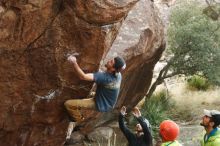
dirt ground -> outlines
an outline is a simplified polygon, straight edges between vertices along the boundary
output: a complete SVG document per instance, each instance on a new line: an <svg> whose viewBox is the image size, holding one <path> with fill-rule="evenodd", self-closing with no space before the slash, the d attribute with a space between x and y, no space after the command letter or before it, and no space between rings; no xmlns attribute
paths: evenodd
<svg viewBox="0 0 220 146"><path fill-rule="evenodd" d="M203 136L203 127L202 127L198 125L186 125L184 126L180 126L180 134L179 139L178 139L180 143L184 146L200 146L200 140Z"/></svg>

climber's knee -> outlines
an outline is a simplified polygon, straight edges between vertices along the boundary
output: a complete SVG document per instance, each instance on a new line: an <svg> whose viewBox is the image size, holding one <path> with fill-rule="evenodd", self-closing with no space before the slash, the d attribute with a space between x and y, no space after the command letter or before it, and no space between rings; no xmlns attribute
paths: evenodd
<svg viewBox="0 0 220 146"><path fill-rule="evenodd" d="M80 106L78 100L67 100L66 102L65 100L64 106L67 108L74 108L75 110L75 107L79 107Z"/></svg>
<svg viewBox="0 0 220 146"><path fill-rule="evenodd" d="M68 100L66 101L65 101L64 105L67 109L69 107L70 103Z"/></svg>

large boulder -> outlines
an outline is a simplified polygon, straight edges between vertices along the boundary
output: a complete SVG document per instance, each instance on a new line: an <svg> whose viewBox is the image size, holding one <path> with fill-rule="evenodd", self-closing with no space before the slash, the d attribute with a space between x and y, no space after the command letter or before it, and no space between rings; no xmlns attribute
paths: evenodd
<svg viewBox="0 0 220 146"><path fill-rule="evenodd" d="M126 105L131 108L138 103L148 89L152 78L152 71L156 62L159 60L164 48L163 26L151 1L145 0L92 0L88 1L84 0L32 0L26 1L16 0L1 0L0 3L0 104L0 136L1 146L59 146L64 144L66 130L68 125L68 121L63 104L66 100L73 98L85 98L92 87L92 83L80 80L74 73L72 66L65 60L69 54L78 55L78 63L85 72L96 72L105 60L116 53L125 57L127 61L128 67L123 73L123 79L122 88L117 106ZM104 121L112 117L105 119L102 114L92 111L85 111L88 116L89 122L84 124L83 132L89 131Z"/></svg>
<svg viewBox="0 0 220 146"><path fill-rule="evenodd" d="M95 142L99 142L103 141L101 142L106 143L113 137L114 132L112 128L108 127L99 127L95 129L93 131L87 135L88 139L91 141Z"/></svg>

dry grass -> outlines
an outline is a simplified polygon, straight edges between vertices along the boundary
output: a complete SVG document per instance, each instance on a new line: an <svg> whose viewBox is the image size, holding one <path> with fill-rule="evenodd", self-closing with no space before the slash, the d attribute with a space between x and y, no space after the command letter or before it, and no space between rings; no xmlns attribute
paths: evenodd
<svg viewBox="0 0 220 146"><path fill-rule="evenodd" d="M177 120L183 122L192 122L192 124L196 122L201 119L203 113L203 109L213 109L220 110L220 88L214 88L210 89L207 91L191 91L188 89L183 81L177 81L179 82L174 81L172 84L171 82L167 84L167 87L172 98L176 103L176 105L172 110L173 117ZM163 86L160 86L159 89L160 90L164 88Z"/></svg>
<svg viewBox="0 0 220 146"><path fill-rule="evenodd" d="M176 102L177 106L189 106L193 108L197 107L198 108L206 108L206 107L210 109L211 108L215 108L220 109L219 104L220 106L220 88L217 88L211 89L207 91L193 91L187 90L184 83L179 83L173 87L172 88L170 91L173 98Z"/></svg>

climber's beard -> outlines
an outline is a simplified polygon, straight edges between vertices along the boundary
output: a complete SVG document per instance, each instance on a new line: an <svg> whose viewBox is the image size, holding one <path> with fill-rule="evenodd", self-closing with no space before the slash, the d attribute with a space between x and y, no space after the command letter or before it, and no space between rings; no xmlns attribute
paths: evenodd
<svg viewBox="0 0 220 146"><path fill-rule="evenodd" d="M200 125L204 127L205 128L207 128L209 124L208 123L204 123L204 121L201 121Z"/></svg>
<svg viewBox="0 0 220 146"><path fill-rule="evenodd" d="M201 122L200 125L204 127L206 126Z"/></svg>

